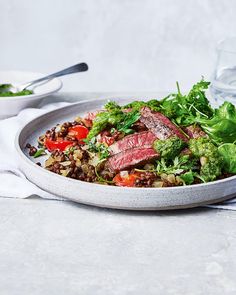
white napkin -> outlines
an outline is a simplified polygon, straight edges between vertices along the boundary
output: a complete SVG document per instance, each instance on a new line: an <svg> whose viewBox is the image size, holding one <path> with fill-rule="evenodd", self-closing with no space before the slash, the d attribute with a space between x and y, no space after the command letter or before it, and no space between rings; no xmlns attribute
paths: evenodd
<svg viewBox="0 0 236 295"><path fill-rule="evenodd" d="M54 199L63 200L62 198L53 195L41 189L29 181L19 169L16 159L14 144L15 135L20 127L33 118L50 110L68 105L68 102L58 102L56 103L51 103L42 107L37 109L33 108L26 109L20 112L17 116L9 118L4 120L0 120L0 197L17 198L26 198L35 195L48 199Z"/></svg>
<svg viewBox="0 0 236 295"><path fill-rule="evenodd" d="M43 198L50 199L63 200L62 198L53 195L41 189L29 181L20 170L15 159L14 139L18 129L31 119L50 110L64 106L70 104L67 102L59 102L55 103L52 103L45 105L41 108L32 108L26 109L20 112L17 116L9 118L4 120L0 120L0 197L15 198L26 198L31 196L36 195ZM206 206L206 207L232 210L236 210L236 198L223 202L219 204Z"/></svg>

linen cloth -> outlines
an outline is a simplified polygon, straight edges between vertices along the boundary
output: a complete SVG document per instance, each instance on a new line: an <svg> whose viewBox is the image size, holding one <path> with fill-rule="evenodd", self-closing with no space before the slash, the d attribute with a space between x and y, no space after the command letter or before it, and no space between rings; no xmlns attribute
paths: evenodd
<svg viewBox="0 0 236 295"><path fill-rule="evenodd" d="M19 170L18 164L16 160L16 153L14 145L15 136L19 128L25 124L29 121L37 116L53 109L65 106L69 104L69 102L58 102L54 103L49 103L40 107L36 108L30 108L22 110L17 116L2 120L0 120L0 197L15 198L27 198L31 196L38 196L42 198L48 199L65 200L57 196L51 194L41 189L34 184L27 180L23 173ZM235 198L215 205L207 205L206 207L232 210L236 210L236 196Z"/></svg>

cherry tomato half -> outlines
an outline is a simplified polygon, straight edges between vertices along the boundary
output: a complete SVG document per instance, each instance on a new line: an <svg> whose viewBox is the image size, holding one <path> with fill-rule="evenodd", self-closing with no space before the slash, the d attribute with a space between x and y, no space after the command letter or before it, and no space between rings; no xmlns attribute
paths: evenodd
<svg viewBox="0 0 236 295"><path fill-rule="evenodd" d="M113 179L114 183L118 186L120 186L133 187L135 183L135 180L140 177L139 176L138 174L128 174L124 176L122 176L119 172Z"/></svg>
<svg viewBox="0 0 236 295"><path fill-rule="evenodd" d="M56 149L60 151L64 151L68 146L74 144L70 141L66 140L54 141L50 139L47 138L44 143L47 149L50 151L56 150Z"/></svg>
<svg viewBox="0 0 236 295"><path fill-rule="evenodd" d="M74 126L70 128L69 129L68 135L73 136L81 143L84 143L83 140L84 139L86 138L89 132L88 128L84 127L86 126L79 125L75 125L77 126Z"/></svg>

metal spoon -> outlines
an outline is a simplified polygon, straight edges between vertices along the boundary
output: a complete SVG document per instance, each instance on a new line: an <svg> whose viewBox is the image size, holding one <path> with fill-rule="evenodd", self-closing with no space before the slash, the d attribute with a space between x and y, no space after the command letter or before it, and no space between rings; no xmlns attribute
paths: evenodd
<svg viewBox="0 0 236 295"><path fill-rule="evenodd" d="M86 71L88 70L88 65L85 63L81 63L77 64L62 70L57 72L38 79L23 84L17 85L5 84L1 84L2 87L4 87L4 92L8 92L9 91L13 93L16 93L24 90L30 87L35 86L34 88L35 88L37 84L42 84L42 82L50 80L56 77L58 77L74 73Z"/></svg>

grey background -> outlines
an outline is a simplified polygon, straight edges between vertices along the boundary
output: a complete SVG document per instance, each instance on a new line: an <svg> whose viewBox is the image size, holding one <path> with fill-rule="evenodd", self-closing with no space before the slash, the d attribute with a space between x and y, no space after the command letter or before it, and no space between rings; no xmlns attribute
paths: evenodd
<svg viewBox="0 0 236 295"><path fill-rule="evenodd" d="M216 43L221 39L235 34L236 20L235 14L236 8L236 1L232 0L155 0L122 0L118 1L110 0L42 0L38 1L28 0L0 0L1 13L0 26L1 43L0 52L0 69L17 69L44 72L50 72L81 61L87 61L91 69L88 73L65 78L65 91L143 91L170 90L175 88L175 81L178 80L184 89L188 88L203 75L209 79L214 65Z"/></svg>

